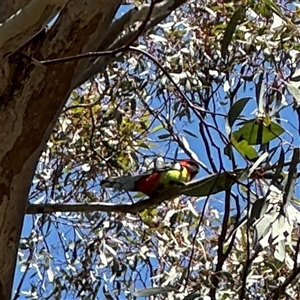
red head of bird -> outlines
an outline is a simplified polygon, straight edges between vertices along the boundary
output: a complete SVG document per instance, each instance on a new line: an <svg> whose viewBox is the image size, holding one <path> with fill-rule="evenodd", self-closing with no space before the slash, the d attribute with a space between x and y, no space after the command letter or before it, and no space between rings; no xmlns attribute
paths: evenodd
<svg viewBox="0 0 300 300"><path fill-rule="evenodd" d="M190 159L185 159L181 160L178 160L178 161L182 167L185 167L188 171L190 175L190 180L194 179L199 171L200 167L199 163L194 160Z"/></svg>

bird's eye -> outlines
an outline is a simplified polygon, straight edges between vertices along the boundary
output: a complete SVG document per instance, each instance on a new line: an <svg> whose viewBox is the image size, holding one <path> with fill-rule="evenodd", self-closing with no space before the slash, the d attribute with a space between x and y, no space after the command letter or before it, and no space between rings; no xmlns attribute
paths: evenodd
<svg viewBox="0 0 300 300"><path fill-rule="evenodd" d="M191 166L191 170L194 172L198 172L199 171L199 167L197 166Z"/></svg>

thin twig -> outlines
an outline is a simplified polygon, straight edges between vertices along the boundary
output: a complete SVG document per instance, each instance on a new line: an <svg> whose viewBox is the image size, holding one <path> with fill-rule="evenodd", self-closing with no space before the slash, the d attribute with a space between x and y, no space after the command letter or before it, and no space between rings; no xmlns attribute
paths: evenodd
<svg viewBox="0 0 300 300"><path fill-rule="evenodd" d="M122 52L127 51L130 46L131 45L138 39L143 32L146 27L148 22L151 18L151 15L156 2L156 0L152 0L150 6L148 13L144 21L140 26L133 38L125 45L115 49L106 51L96 52L90 52L62 58L48 60L42 61L40 62L44 65L47 65L59 63L72 61L85 58L90 58L94 57L107 56L115 55Z"/></svg>

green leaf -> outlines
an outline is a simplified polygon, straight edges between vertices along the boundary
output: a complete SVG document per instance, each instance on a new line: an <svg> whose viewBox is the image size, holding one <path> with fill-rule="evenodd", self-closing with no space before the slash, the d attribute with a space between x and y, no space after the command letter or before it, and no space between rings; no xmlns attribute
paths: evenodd
<svg viewBox="0 0 300 300"><path fill-rule="evenodd" d="M266 198L264 197L259 199L252 205L251 211L248 223L251 225L256 221L262 217L265 213L269 204L269 201L266 201Z"/></svg>
<svg viewBox="0 0 300 300"><path fill-rule="evenodd" d="M277 245L275 247L274 258L275 258L283 263L286 258L286 255L288 255L285 250L285 244L284 240L280 240L282 241L279 241ZM275 228L274 231L276 230Z"/></svg>
<svg viewBox="0 0 300 300"><path fill-rule="evenodd" d="M238 143L244 140L250 145L260 145L265 144L278 137L284 132L284 129L278 124L272 121L271 122L267 116L266 118L262 119L255 119L245 122L243 126L238 130L233 133L233 137Z"/></svg>
<svg viewBox="0 0 300 300"><path fill-rule="evenodd" d="M235 12L229 22L226 28L223 39L221 45L221 50L222 58L225 59L227 52L228 47L231 41L237 25L243 14L244 9L242 8L244 7L240 6L239 7Z"/></svg>
<svg viewBox="0 0 300 300"><path fill-rule="evenodd" d="M264 72L261 72L261 73L258 78L258 82L256 84L256 95L258 110L258 115L261 117L265 116L264 109L264 102L265 88L265 84L263 80L264 78Z"/></svg>
<svg viewBox="0 0 300 300"><path fill-rule="evenodd" d="M294 106L296 107L300 107L300 93L299 84L300 83L291 81L288 83L286 83L286 86L289 92L293 97L295 102L294 101Z"/></svg>
<svg viewBox="0 0 300 300"><path fill-rule="evenodd" d="M255 7L255 11L262 15L264 17L268 19L270 19L272 16L272 12L270 8L264 3L258 3Z"/></svg>
<svg viewBox="0 0 300 300"><path fill-rule="evenodd" d="M234 158L233 148L231 143L228 143L224 148L224 154L229 157L230 160L232 161Z"/></svg>
<svg viewBox="0 0 300 300"><path fill-rule="evenodd" d="M187 187L182 190L182 194L189 196L195 196L199 197L211 195L223 191L230 189L232 185L236 183L243 170L240 169L234 172L228 172L220 174L214 174L207 177L203 179L193 181L185 186Z"/></svg>
<svg viewBox="0 0 300 300"><path fill-rule="evenodd" d="M201 296L202 294L198 292L194 292L186 296L183 300L202 300L203 298Z"/></svg>
<svg viewBox="0 0 300 300"><path fill-rule="evenodd" d="M251 166L249 170L248 175L251 176L255 170L259 168L259 167L262 163L263 162L267 163L267 158L271 157L270 156L269 152L265 151L266 152L262 153L252 166Z"/></svg>
<svg viewBox="0 0 300 300"><path fill-rule="evenodd" d="M232 137L231 140L232 143L238 152L245 158L249 160L253 160L257 158L258 156L257 151L253 148L255 147L250 146L246 140L243 140L239 142L238 143L234 137Z"/></svg>
<svg viewBox="0 0 300 300"><path fill-rule="evenodd" d="M138 145L140 148L149 149L151 148L150 145L149 145L144 142L140 143Z"/></svg>
<svg viewBox="0 0 300 300"><path fill-rule="evenodd" d="M153 128L152 133L151 131L152 134L161 130L165 128L164 127L163 124L161 124L157 125L157 126Z"/></svg>
<svg viewBox="0 0 300 300"><path fill-rule="evenodd" d="M292 82L300 82L300 68L296 70L293 74L290 79Z"/></svg>
<svg viewBox="0 0 300 300"><path fill-rule="evenodd" d="M160 135L159 134L158 139L163 140L161 139L166 139L172 136L169 134L161 134L163 135Z"/></svg>
<svg viewBox="0 0 300 300"><path fill-rule="evenodd" d="M251 98L249 97L245 97L235 102L230 109L228 115L228 124L231 128L232 127L235 121L239 116L248 102Z"/></svg>
<svg viewBox="0 0 300 300"><path fill-rule="evenodd" d="M78 114L82 115L84 110L84 107L74 107L73 109L72 107L72 111L74 114Z"/></svg>
<svg viewBox="0 0 300 300"><path fill-rule="evenodd" d="M289 167L289 169L287 181L285 185L284 191L283 202L283 206L284 206L289 203L290 203L291 199L293 196L294 191L296 184L298 176L297 175L297 167L299 163L300 153L300 148L295 148L293 152L293 155L291 163Z"/></svg>
<svg viewBox="0 0 300 300"><path fill-rule="evenodd" d="M275 2L271 0L264 0L263 2L265 3L267 7L271 10L282 19L286 21L287 23L291 24L290 20L282 13L280 9L276 4L277 3L273 3Z"/></svg>
<svg viewBox="0 0 300 300"><path fill-rule="evenodd" d="M131 98L130 104L131 108L132 116L135 114L137 105L136 104L136 100L134 97L132 100Z"/></svg>
<svg viewBox="0 0 300 300"><path fill-rule="evenodd" d="M198 138L197 135L196 135L193 133L187 130L183 129L184 132L193 137Z"/></svg>
<svg viewBox="0 0 300 300"><path fill-rule="evenodd" d="M284 164L285 158L285 154L283 148L281 148L281 149L275 172L272 176L272 184L277 185L280 181L281 183L282 176L282 172Z"/></svg>
<svg viewBox="0 0 300 300"><path fill-rule="evenodd" d="M259 211L260 206L257 206L257 210L256 213L261 215L261 216L258 220L257 219L253 225L255 230L255 234L253 240L254 245L255 245L259 242L262 247L266 247L269 242L266 243L265 239L268 238L269 241L270 237L270 236L272 232L272 225L275 220L276 220L278 213L279 212L276 212L272 214L267 214L267 211ZM261 209L264 210L264 206L262 204Z"/></svg>

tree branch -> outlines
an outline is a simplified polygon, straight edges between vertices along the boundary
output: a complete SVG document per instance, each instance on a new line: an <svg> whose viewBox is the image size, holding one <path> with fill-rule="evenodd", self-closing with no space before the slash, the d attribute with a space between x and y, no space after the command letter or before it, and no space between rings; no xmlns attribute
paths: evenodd
<svg viewBox="0 0 300 300"><path fill-rule="evenodd" d="M0 23L3 23L21 9L23 9L31 0L8 0L3 0L1 1L0 10Z"/></svg>
<svg viewBox="0 0 300 300"><path fill-rule="evenodd" d="M99 44L98 51L101 51L105 46L110 45L115 48L113 44L115 43L118 36L125 30L132 26L137 22L143 22L147 18L149 11L153 6L150 4L144 4L138 8L134 7L119 18L113 23L112 23L105 36L102 43ZM166 0L159 3L155 3L155 5L153 8L149 22L155 20L159 17L163 17L160 20L164 19L168 15L176 8L187 1L186 0L174 1ZM152 26L157 24L158 22L155 24L152 23Z"/></svg>
<svg viewBox="0 0 300 300"><path fill-rule="evenodd" d="M29 204L26 213L29 214L35 214L42 213L49 214L59 212L92 212L96 211L109 212L136 213L140 212L148 208L159 205L162 202L166 200L172 200L177 197L181 195L181 191L184 187L175 187L165 192L156 195L141 201L131 204L117 204L100 202L96 202L83 204L79 203L69 204Z"/></svg>
<svg viewBox="0 0 300 300"><path fill-rule="evenodd" d="M122 37L116 40L117 36L119 36L122 31L130 26L134 25L134 23L139 21L143 21L149 12L150 6L149 4L145 4L138 10L134 8L126 13L112 24L108 30L103 41L99 46L97 50L98 51L105 49L109 50L113 50L121 47L125 45L135 36L138 31L138 28L128 33ZM76 76L72 85L74 89L89 79L96 74L103 72L107 65L115 59L115 55L109 56L100 57L92 60L89 66L85 71L80 73ZM183 4L188 0L174 0L172 1L166 0L160 3L156 3L152 13L151 18L148 22L146 28L145 26L145 31L152 28L164 19L175 9ZM104 48L108 46L106 45L110 45L109 48Z"/></svg>
<svg viewBox="0 0 300 300"><path fill-rule="evenodd" d="M19 14L15 15L0 27L0 52L2 57L8 54L12 53L16 51L27 42L49 23L49 22L59 11L65 4L67 0L62 0L58 1L32 1L24 8L23 8Z"/></svg>

